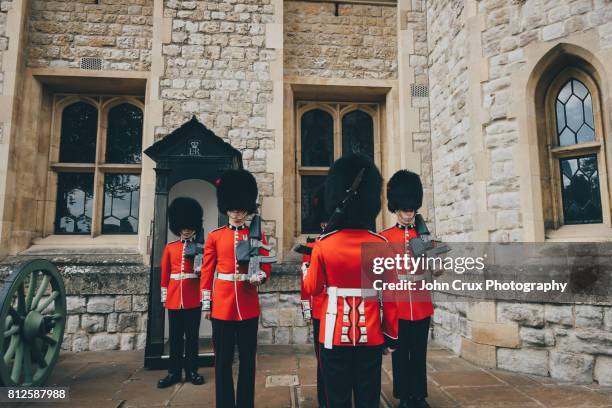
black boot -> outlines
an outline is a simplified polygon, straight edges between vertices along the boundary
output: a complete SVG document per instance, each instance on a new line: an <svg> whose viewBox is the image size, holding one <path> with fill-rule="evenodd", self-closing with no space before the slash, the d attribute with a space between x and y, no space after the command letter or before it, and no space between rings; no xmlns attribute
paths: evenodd
<svg viewBox="0 0 612 408"><path fill-rule="evenodd" d="M201 385L205 383L204 377L199 374L195 371L191 372L186 373L186 381L190 382L194 385Z"/></svg>
<svg viewBox="0 0 612 408"><path fill-rule="evenodd" d="M398 408L413 408L413 402L412 398L408 398L404 399L400 399L400 404L399 402Z"/></svg>
<svg viewBox="0 0 612 408"><path fill-rule="evenodd" d="M159 388L166 388L181 381L181 376L180 374L172 373L167 373L169 374L165 377L159 380L157 386Z"/></svg>
<svg viewBox="0 0 612 408"><path fill-rule="evenodd" d="M431 408L429 404L427 402L425 398L420 398L418 399L413 399L413 405L411 405L415 408Z"/></svg>

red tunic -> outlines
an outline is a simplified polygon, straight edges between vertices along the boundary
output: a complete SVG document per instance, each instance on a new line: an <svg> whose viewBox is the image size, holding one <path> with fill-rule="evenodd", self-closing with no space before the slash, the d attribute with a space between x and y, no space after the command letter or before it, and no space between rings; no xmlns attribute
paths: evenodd
<svg viewBox="0 0 612 408"><path fill-rule="evenodd" d="M329 299L329 295L323 291L325 287L334 287L347 289L362 288L361 244L366 243L384 243L387 239L370 231L358 229L345 229L322 236L314 247L309 268L304 283L306 294L317 295L323 293L323 302L321 314L320 342L325 343L326 316ZM380 304L376 297L338 296L337 310L333 340L333 346L373 346L385 344L385 335L392 339L397 339L398 326L397 313L397 303L390 301L383 302L383 312L381 321ZM373 280L381 279L370 271L367 276Z"/></svg>
<svg viewBox="0 0 612 408"><path fill-rule="evenodd" d="M167 244L162 255L161 264L161 276L162 302L165 294L166 300L164 304L164 308L173 310L180 309L200 308L200 304L199 277L195 276L193 265L194 258L191 257L187 258L183 257L183 252L185 243L180 240L176 240ZM182 273L193 275L192 277L182 279L178 276L173 277L170 275L177 275Z"/></svg>
<svg viewBox="0 0 612 408"><path fill-rule="evenodd" d="M214 278L215 271L219 273L232 274L238 273L247 274L249 265L237 265L235 250L238 240L248 240L249 228L245 226L237 228L232 226L224 226L210 232L205 244L200 286L204 297L208 290L212 292L211 298L212 302L212 318L223 320L239 321L258 317L260 313L258 288L247 281L228 281ZM261 268L269 280L271 269L271 264L262 264ZM260 255L268 255L268 251L261 249ZM262 243L267 244L266 239L262 232Z"/></svg>
<svg viewBox="0 0 612 408"><path fill-rule="evenodd" d="M434 310L431 298L431 293L427 290L415 289L401 292L398 295L398 309L399 319L404 320L421 320L433 315ZM418 236L417 232L415 228L403 228L396 225L379 233L386 238L390 242L404 243L403 247L409 252L410 250L408 244L409 240ZM423 270L420 269L415 272L415 275L423 274ZM419 286L421 281L415 282Z"/></svg>
<svg viewBox="0 0 612 408"><path fill-rule="evenodd" d="M302 268L301 291L301 301L308 301L311 309L311 313L312 319L316 319L319 320L324 313L322 313L323 303L325 299L324 294L320 294L315 296L312 296L306 293L304 286L304 279L306 275L306 272L310 264L311 254L304 254L302 258ZM307 243L306 246L313 248L316 242L317 241Z"/></svg>

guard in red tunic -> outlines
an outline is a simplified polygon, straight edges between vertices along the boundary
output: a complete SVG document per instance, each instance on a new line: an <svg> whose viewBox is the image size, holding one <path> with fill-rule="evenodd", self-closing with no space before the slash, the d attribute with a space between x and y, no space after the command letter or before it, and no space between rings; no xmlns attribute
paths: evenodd
<svg viewBox="0 0 612 408"><path fill-rule="evenodd" d="M197 364L199 329L201 316L200 311L199 270L194 269L194 261L202 259L202 244L198 240L202 235L203 210L197 201L191 198L179 197L174 200L169 207L168 212L170 230L181 239L168 243L162 255L161 264L161 299L168 313L170 349L169 374L158 382L158 388L164 388L181 381L181 372L184 367L187 380L196 385L204 384L204 378L197 373Z"/></svg>
<svg viewBox="0 0 612 408"><path fill-rule="evenodd" d="M426 353L430 321L434 311L429 291L419 289L425 276L422 269L409 272L403 271L398 275L398 279L413 281L416 290L408 290L398 295L399 331L398 349L392 354L393 388L394 397L400 399L399 408L413 407L418 408L425 408L430 407L425 399L427 395ZM393 175L387 186L387 198L389 211L395 213L397 218L396 225L380 233L390 242L404 244L400 247L409 254L414 255L411 248L410 241L420 236L419 232L424 228L417 228L417 221L421 222L426 231L422 218L416 211L422 206L423 189L420 177L416 174L406 170L400 170Z"/></svg>
<svg viewBox="0 0 612 408"><path fill-rule="evenodd" d="M216 408L250 408L254 406L254 397L258 320L260 313L258 286L269 279L271 268L270 264L263 264L259 273L251 275L247 274L248 265L238 263L237 250L240 241L248 240L250 231L245 222L248 215L256 212L258 192L256 181L252 174L245 170L228 170L222 174L217 183L217 204L220 212L228 215L229 224L210 232L206 241L202 268L201 285L204 317L212 319L213 343L215 354ZM232 370L234 347L237 342L239 357L239 369L237 389L237 398L234 388ZM268 255L268 250L260 249L260 255ZM264 235L261 241L266 244Z"/></svg>
<svg viewBox="0 0 612 408"><path fill-rule="evenodd" d="M301 288L301 295L302 311L304 320L312 322L314 345L315 352L317 360L317 399L320 408L327 407L327 402L323 377L320 362L320 344L318 340L320 330L320 323L322 306L325 299L324 293L314 296L307 294L304 287L304 282L310 262L312 252L316 239L311 238L307 238L307 244L298 246L296 251L303 254L301 266L302 273ZM311 202L312 216L315 222L320 225L321 231L325 228L327 221L329 217L325 211L323 199L324 191L324 186L321 186L314 194Z"/></svg>
<svg viewBox="0 0 612 408"><path fill-rule="evenodd" d="M370 231L380 210L382 181L379 171L367 157L359 154L351 154L338 159L332 166L326 181L325 196L325 205L328 212L333 214L327 227L336 229L324 235L315 243L304 283L306 292L314 296L324 293L323 312L319 341L323 346L320 351L322 369L327 397L327 406L331 408L351 408L353 397L357 408L378 408L380 399L382 355L386 345L393 347L397 336L397 303L390 301L383 302L382 315L378 291L368 282L381 277L366 269L362 274L362 244L387 242L385 238Z"/></svg>

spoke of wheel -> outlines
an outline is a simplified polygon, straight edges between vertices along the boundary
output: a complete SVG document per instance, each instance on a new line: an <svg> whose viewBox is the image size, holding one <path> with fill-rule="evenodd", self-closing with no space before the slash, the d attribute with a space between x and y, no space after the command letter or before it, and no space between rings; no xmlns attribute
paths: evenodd
<svg viewBox="0 0 612 408"><path fill-rule="evenodd" d="M35 292L38 281L38 271L34 271L31 276L30 284L28 289L28 293L26 299L26 306L27 310L31 310L32 302Z"/></svg>
<svg viewBox="0 0 612 408"><path fill-rule="evenodd" d="M4 327L8 327L12 324L13 320L13 316L9 314L9 315L6 316L5 323Z"/></svg>
<svg viewBox="0 0 612 408"><path fill-rule="evenodd" d="M11 373L11 379L14 383L19 384L20 379L22 370L23 358L24 345L21 341L17 347L16 355L15 358Z"/></svg>
<svg viewBox="0 0 612 408"><path fill-rule="evenodd" d="M19 343L19 337L17 336L13 336L10 341L10 343L5 353L4 358L4 363L8 365L11 359L12 359L15 354L17 347Z"/></svg>
<svg viewBox="0 0 612 408"><path fill-rule="evenodd" d="M50 296L41 303L40 304L36 309L36 311L41 312L52 302L59 296L59 291L53 291Z"/></svg>
<svg viewBox="0 0 612 408"><path fill-rule="evenodd" d="M18 291L18 295L17 310L20 314L25 316L26 312L24 284L22 283L18 288L17 293Z"/></svg>
<svg viewBox="0 0 612 408"><path fill-rule="evenodd" d="M24 384L27 385L31 384L32 380L32 360L30 351L31 349L29 344L25 343L24 342L23 362L24 380Z"/></svg>
<svg viewBox="0 0 612 408"><path fill-rule="evenodd" d="M15 334L19 332L19 326L17 325L13 325L12 327L7 330L4 331L4 338L6 338Z"/></svg>
<svg viewBox="0 0 612 408"><path fill-rule="evenodd" d="M57 341L54 339L48 336L43 336L42 339L49 344L52 345L52 346L57 344Z"/></svg>
<svg viewBox="0 0 612 408"><path fill-rule="evenodd" d="M31 350L32 352L32 356L34 360L39 366L40 368L44 368L48 366L41 351L39 347L39 343L38 341L32 346Z"/></svg>
<svg viewBox="0 0 612 408"><path fill-rule="evenodd" d="M31 309L33 309L37 308L38 304L38 303L45 292L50 280L50 276L49 275L45 275L42 280L41 284L38 289L34 298L31 305Z"/></svg>

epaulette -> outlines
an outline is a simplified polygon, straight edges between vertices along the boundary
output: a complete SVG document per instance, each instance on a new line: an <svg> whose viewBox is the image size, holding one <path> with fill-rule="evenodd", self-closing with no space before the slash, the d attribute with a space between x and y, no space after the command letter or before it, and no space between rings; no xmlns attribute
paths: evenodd
<svg viewBox="0 0 612 408"><path fill-rule="evenodd" d="M226 227L226 225L225 225L218 227L214 229L209 232L210 233L220 230Z"/></svg>
<svg viewBox="0 0 612 408"><path fill-rule="evenodd" d="M388 239L385 237L375 232L368 230L369 233L382 239L386 242L388 242Z"/></svg>
<svg viewBox="0 0 612 408"><path fill-rule="evenodd" d="M325 234L322 234L317 240L321 241L322 240L336 233L341 230L335 230L330 232L329 232Z"/></svg>
<svg viewBox="0 0 612 408"><path fill-rule="evenodd" d="M385 232L391 230L396 227L395 225L390 227L389 227L379 232Z"/></svg>
<svg viewBox="0 0 612 408"><path fill-rule="evenodd" d="M181 241L179 240L181 239L176 239L167 243L168 244L172 244L173 243Z"/></svg>

